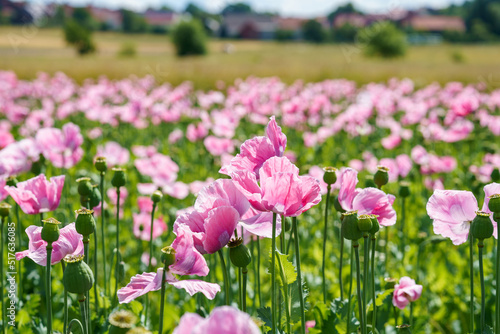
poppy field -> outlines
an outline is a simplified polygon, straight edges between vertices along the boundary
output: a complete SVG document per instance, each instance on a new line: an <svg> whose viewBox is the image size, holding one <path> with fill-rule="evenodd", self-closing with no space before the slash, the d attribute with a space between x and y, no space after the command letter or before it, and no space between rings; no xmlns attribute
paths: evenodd
<svg viewBox="0 0 500 334"><path fill-rule="evenodd" d="M34 80L21 80L12 72L0 72L0 121L1 333L123 333L226 334L465 333L500 333L500 249L497 242L500 217L500 90L488 91L484 84L436 83L420 87L408 78L359 85L347 79L286 83L276 77L237 79L230 85L219 83L217 89L202 90L188 81L177 85L156 82L153 76L117 80L89 79L80 84L64 73L40 74Z"/></svg>

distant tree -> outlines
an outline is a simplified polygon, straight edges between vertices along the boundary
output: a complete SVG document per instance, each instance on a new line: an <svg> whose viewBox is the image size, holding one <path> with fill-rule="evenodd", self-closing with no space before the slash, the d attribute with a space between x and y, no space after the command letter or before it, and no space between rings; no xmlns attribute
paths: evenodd
<svg viewBox="0 0 500 334"><path fill-rule="evenodd" d="M275 31L274 37L276 41L282 42L289 41L294 39L294 31L292 30L279 29Z"/></svg>
<svg viewBox="0 0 500 334"><path fill-rule="evenodd" d="M333 41L343 43L352 43L354 42L359 29L356 27L348 23L346 23L340 27L332 30L332 37Z"/></svg>
<svg viewBox="0 0 500 334"><path fill-rule="evenodd" d="M335 19L339 14L356 13L361 13L361 12L357 10L353 4L349 2L349 3L340 6L329 14L328 14L327 18L331 25L332 25Z"/></svg>
<svg viewBox="0 0 500 334"><path fill-rule="evenodd" d="M56 26L61 26L64 24L66 17L64 10L64 8L62 5L58 5L56 9L54 15L51 20L51 25Z"/></svg>
<svg viewBox="0 0 500 334"><path fill-rule="evenodd" d="M92 39L91 31L89 30L74 19L70 19L65 22L64 27L64 33L65 39L68 44L73 45L79 54L83 55L95 52L96 48L94 43Z"/></svg>
<svg viewBox="0 0 500 334"><path fill-rule="evenodd" d="M405 34L397 28L394 24L387 22L380 22L380 23L363 29L359 31L357 38L365 46L364 51L367 56L376 56L386 58L391 58L405 56L407 44Z"/></svg>
<svg viewBox="0 0 500 334"><path fill-rule="evenodd" d="M242 2L231 4L230 4L225 7L222 11L221 13L222 15L233 14L241 14L252 13L253 11L250 5L246 3Z"/></svg>
<svg viewBox="0 0 500 334"><path fill-rule="evenodd" d="M132 11L124 9L122 9L122 28L123 32L128 33L139 33L146 32L148 27L147 23L143 17Z"/></svg>
<svg viewBox="0 0 500 334"><path fill-rule="evenodd" d="M186 7L184 11L185 12L190 14L193 18L202 19L206 16L207 13L195 4L194 4L190 2Z"/></svg>
<svg viewBox="0 0 500 334"><path fill-rule="evenodd" d="M327 37L326 33L323 29L322 24L315 20L307 20L302 27L303 37L306 41L317 43L322 43L326 41Z"/></svg>
<svg viewBox="0 0 500 334"><path fill-rule="evenodd" d="M500 0L475 0L470 4L470 8L468 8L466 19L466 23L468 30L471 34L476 34L472 32L475 25L476 27L476 31L484 28L491 33L498 35L500 35ZM479 21L482 22L483 26L478 28Z"/></svg>
<svg viewBox="0 0 500 334"><path fill-rule="evenodd" d="M72 17L79 25L90 31L97 30L97 29L99 25L93 18L89 11L85 8L79 7L73 9Z"/></svg>
<svg viewBox="0 0 500 334"><path fill-rule="evenodd" d="M206 36L202 25L200 21L194 19L190 21L182 21L173 29L172 34L172 41L176 49L177 56L196 55L201 55L207 53L206 44Z"/></svg>

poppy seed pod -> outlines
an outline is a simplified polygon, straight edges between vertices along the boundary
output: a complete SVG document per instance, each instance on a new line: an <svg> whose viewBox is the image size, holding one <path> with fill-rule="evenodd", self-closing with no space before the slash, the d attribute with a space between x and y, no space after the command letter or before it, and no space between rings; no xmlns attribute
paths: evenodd
<svg viewBox="0 0 500 334"><path fill-rule="evenodd" d="M125 173L125 169L119 168L114 168L112 169L114 173L112 178L111 183L113 186L114 187L118 188L124 186L126 186L125 185L127 181L127 177Z"/></svg>
<svg viewBox="0 0 500 334"><path fill-rule="evenodd" d="M358 218L358 228L363 232L367 232L371 231L373 223L369 215L359 215Z"/></svg>
<svg viewBox="0 0 500 334"><path fill-rule="evenodd" d="M151 200L155 203L159 203L161 200L163 196L162 192L158 190L157 190L153 192L151 196Z"/></svg>
<svg viewBox="0 0 500 334"><path fill-rule="evenodd" d="M326 184L330 185L334 184L337 180L337 176L336 173L337 169L333 167L326 167L322 169L325 171L323 172L325 172L323 176L323 180Z"/></svg>
<svg viewBox="0 0 500 334"><path fill-rule="evenodd" d="M400 181L399 195L400 197L405 198L409 196L410 195L410 191L409 184L408 182L402 181L401 183Z"/></svg>
<svg viewBox="0 0 500 334"><path fill-rule="evenodd" d="M351 211L343 213L343 217L341 228L341 233L344 238L353 241L357 240L363 237L363 233L359 228L358 223L359 219L358 218L357 211Z"/></svg>
<svg viewBox="0 0 500 334"><path fill-rule="evenodd" d="M380 188L388 183L389 179L389 175L388 174L389 168L382 166L377 166L377 171L374 176L374 183Z"/></svg>
<svg viewBox="0 0 500 334"><path fill-rule="evenodd" d="M412 333L410 329L411 326L409 325L404 324L402 325L396 326L397 329L399 334L410 334Z"/></svg>
<svg viewBox="0 0 500 334"><path fill-rule="evenodd" d="M94 283L94 279L92 271L88 265L83 261L83 255L79 255L75 256L67 256L63 259L67 264L63 274L63 283L64 287L68 292L72 293L77 294L80 300L85 300L84 294L91 289Z"/></svg>
<svg viewBox="0 0 500 334"><path fill-rule="evenodd" d="M380 225L378 220L377 215L369 215L370 218L372 222L372 227L370 231L368 232L372 235L376 234L380 229Z"/></svg>
<svg viewBox="0 0 500 334"><path fill-rule="evenodd" d="M84 209L80 209L75 211L77 215L75 223L75 228L78 233L84 236L88 236L93 233L94 233L95 227L95 221L93 215L93 210Z"/></svg>
<svg viewBox="0 0 500 334"><path fill-rule="evenodd" d="M237 267L244 268L248 266L251 262L252 257L250 251L243 243L243 238L232 239L228 244L230 258L232 263Z"/></svg>
<svg viewBox="0 0 500 334"><path fill-rule="evenodd" d="M471 224L471 232L474 238L482 240L489 238L493 235L493 225L490 219L490 214L481 211L477 211L476 216L473 220Z"/></svg>
<svg viewBox="0 0 500 334"><path fill-rule="evenodd" d="M0 203L0 217L4 218L9 216L10 208L11 210L11 205L7 203Z"/></svg>
<svg viewBox="0 0 500 334"><path fill-rule="evenodd" d="M90 199L89 203L91 208L95 208L95 207L99 206L100 202L101 202L102 198L98 185L93 185L92 194L90 195Z"/></svg>
<svg viewBox="0 0 500 334"><path fill-rule="evenodd" d="M107 165L106 158L104 157L97 157L94 164L95 168L100 172L103 173L107 171Z"/></svg>
<svg viewBox="0 0 500 334"><path fill-rule="evenodd" d="M176 252L174 248L170 246L167 246L161 249L162 254L161 255L161 260L164 264L167 268L168 267L176 262L176 260L175 256Z"/></svg>
<svg viewBox="0 0 500 334"><path fill-rule="evenodd" d="M489 200L488 207L491 212L496 213L500 213L500 194L493 194L495 195L489 196Z"/></svg>
<svg viewBox="0 0 500 334"><path fill-rule="evenodd" d="M76 180L76 181L78 184L78 192L80 196L90 196L92 193L92 188L91 179L88 177L83 177Z"/></svg>
<svg viewBox="0 0 500 334"><path fill-rule="evenodd" d="M491 175L491 179L495 182L499 182L500 180L500 170L497 168L496 168L492 171Z"/></svg>
<svg viewBox="0 0 500 334"><path fill-rule="evenodd" d="M109 330L109 334L123 334L128 333L130 329L134 326L137 321L137 317L131 312L127 310L119 310L112 313L111 314L108 319L109 319L110 326Z"/></svg>
<svg viewBox="0 0 500 334"><path fill-rule="evenodd" d="M54 218L49 218L45 220L43 220L44 224L44 225L41 232L41 238L49 244L51 244L59 239L60 233L59 228L60 222Z"/></svg>

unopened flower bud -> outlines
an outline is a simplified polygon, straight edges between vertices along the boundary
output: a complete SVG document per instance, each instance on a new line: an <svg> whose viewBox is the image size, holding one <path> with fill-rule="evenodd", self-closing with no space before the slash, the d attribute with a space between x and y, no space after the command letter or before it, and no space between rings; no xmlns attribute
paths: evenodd
<svg viewBox="0 0 500 334"><path fill-rule="evenodd" d="M159 190L157 190L153 192L151 196L151 200L155 203L159 203L162 199L163 195L161 191Z"/></svg>
<svg viewBox="0 0 500 334"><path fill-rule="evenodd" d="M251 254L249 250L243 243L242 238L232 239L228 244L230 258L232 263L237 267L244 268L248 266L251 262Z"/></svg>
<svg viewBox="0 0 500 334"><path fill-rule="evenodd" d="M176 262L176 260L175 256L176 252L174 248L170 246L168 246L161 249L162 254L161 255L161 260L167 268Z"/></svg>
<svg viewBox="0 0 500 334"><path fill-rule="evenodd" d="M359 219L358 218L357 211L351 211L343 213L343 217L341 228L341 233L344 238L353 241L360 239L363 235L362 231L359 228L358 223Z"/></svg>
<svg viewBox="0 0 500 334"><path fill-rule="evenodd" d="M83 177L76 180L76 181L78 184L78 192L80 196L90 196L92 193L92 188L91 179L88 177Z"/></svg>
<svg viewBox="0 0 500 334"><path fill-rule="evenodd" d="M100 172L103 173L107 171L107 165L106 158L104 157L97 157L94 164L95 168Z"/></svg>
<svg viewBox="0 0 500 334"><path fill-rule="evenodd" d="M471 232L474 238L482 240L489 238L493 235L493 225L490 219L490 214L481 211L477 211L476 216L473 220L471 224Z"/></svg>
<svg viewBox="0 0 500 334"><path fill-rule="evenodd" d="M388 183L389 179L389 175L388 174L389 168L382 166L377 166L377 171L374 176L374 183L380 188Z"/></svg>
<svg viewBox="0 0 500 334"><path fill-rule="evenodd" d="M399 195L400 197L405 198L409 196L410 195L410 191L409 184L408 182L402 181L401 183L400 181Z"/></svg>
<svg viewBox="0 0 500 334"><path fill-rule="evenodd" d="M94 233L95 227L95 221L93 215L93 210L84 209L80 209L75 211L77 215L75 223L75 228L78 233L84 236L88 236L93 233Z"/></svg>
<svg viewBox="0 0 500 334"><path fill-rule="evenodd" d="M369 215L359 215L358 218L358 226L359 230L363 232L367 232L371 231L372 227L373 226L372 221Z"/></svg>
<svg viewBox="0 0 500 334"><path fill-rule="evenodd" d="M67 255L64 259L67 264L63 274L63 283L64 287L68 292L78 294L80 300L85 298L85 293L91 289L94 283L94 279L92 271L88 265L83 261L83 255L71 256Z"/></svg>
<svg viewBox="0 0 500 334"><path fill-rule="evenodd" d="M99 206L100 202L101 202L102 198L99 188L97 185L93 185L92 194L91 194L89 203L91 208L95 208L95 207Z"/></svg>
<svg viewBox="0 0 500 334"><path fill-rule="evenodd" d="M127 179L125 172L125 170L121 168L114 168L112 169L114 173L112 178L111 183L113 186L114 187L118 188L126 185Z"/></svg>
<svg viewBox="0 0 500 334"><path fill-rule="evenodd" d="M41 235L42 240L46 241L49 244L51 244L59 239L60 233L59 226L61 223L57 220L54 218L49 218L45 220L43 220L44 224L42 228Z"/></svg>
<svg viewBox="0 0 500 334"><path fill-rule="evenodd" d="M397 326L396 327L398 331L398 334L410 334L412 333L410 329L411 326L406 324L401 325Z"/></svg>
<svg viewBox="0 0 500 334"><path fill-rule="evenodd" d="M337 180L337 176L336 173L337 169L333 167L325 167L324 169L323 167L325 174L324 172L323 178L324 182L329 185L330 185L334 184Z"/></svg>
<svg viewBox="0 0 500 334"><path fill-rule="evenodd" d="M134 326L137 321L137 317L131 312L127 310L118 310L110 314L109 319L110 326L109 330L109 334L124 334L129 333L129 330Z"/></svg>
<svg viewBox="0 0 500 334"><path fill-rule="evenodd" d="M370 231L369 232L372 236L378 232L379 232L380 228L380 223L379 225L378 217L375 215L369 215L372 222L372 227Z"/></svg>
<svg viewBox="0 0 500 334"><path fill-rule="evenodd" d="M338 196L335 196L334 201L333 199L333 204L336 211L341 213L345 212L341 206L339 200L338 201Z"/></svg>
<svg viewBox="0 0 500 334"><path fill-rule="evenodd" d="M500 194L493 194L495 195L489 196L489 200L488 207L491 212L496 213L500 213Z"/></svg>
<svg viewBox="0 0 500 334"><path fill-rule="evenodd" d="M384 279L385 283L385 290L394 289L396 284L396 279L389 277L388 277Z"/></svg>
<svg viewBox="0 0 500 334"><path fill-rule="evenodd" d="M10 208L11 210L11 205L7 203L0 203L0 217L5 218L9 216Z"/></svg>
<svg viewBox="0 0 500 334"><path fill-rule="evenodd" d="M497 168L495 168L492 172L491 174L491 178L493 181L494 182L499 182L500 180L500 170Z"/></svg>

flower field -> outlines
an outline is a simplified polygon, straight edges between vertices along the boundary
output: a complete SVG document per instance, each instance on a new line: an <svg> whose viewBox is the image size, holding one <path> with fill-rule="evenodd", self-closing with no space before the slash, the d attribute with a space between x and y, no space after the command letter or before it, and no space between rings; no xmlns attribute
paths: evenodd
<svg viewBox="0 0 500 334"><path fill-rule="evenodd" d="M61 72L52 76L43 73L31 81L21 80L12 72L0 72L0 175L2 333L216 333L220 334L289 333L500 333L500 295L496 292L500 277L500 251L496 240L500 215L500 90L488 91L481 84L467 85L457 82L416 87L410 78L358 86L355 82L341 79L287 84L275 77L238 79L229 87L220 82L216 90L202 91L188 82L175 86L157 83L152 76L113 81L104 77L79 84Z"/></svg>

